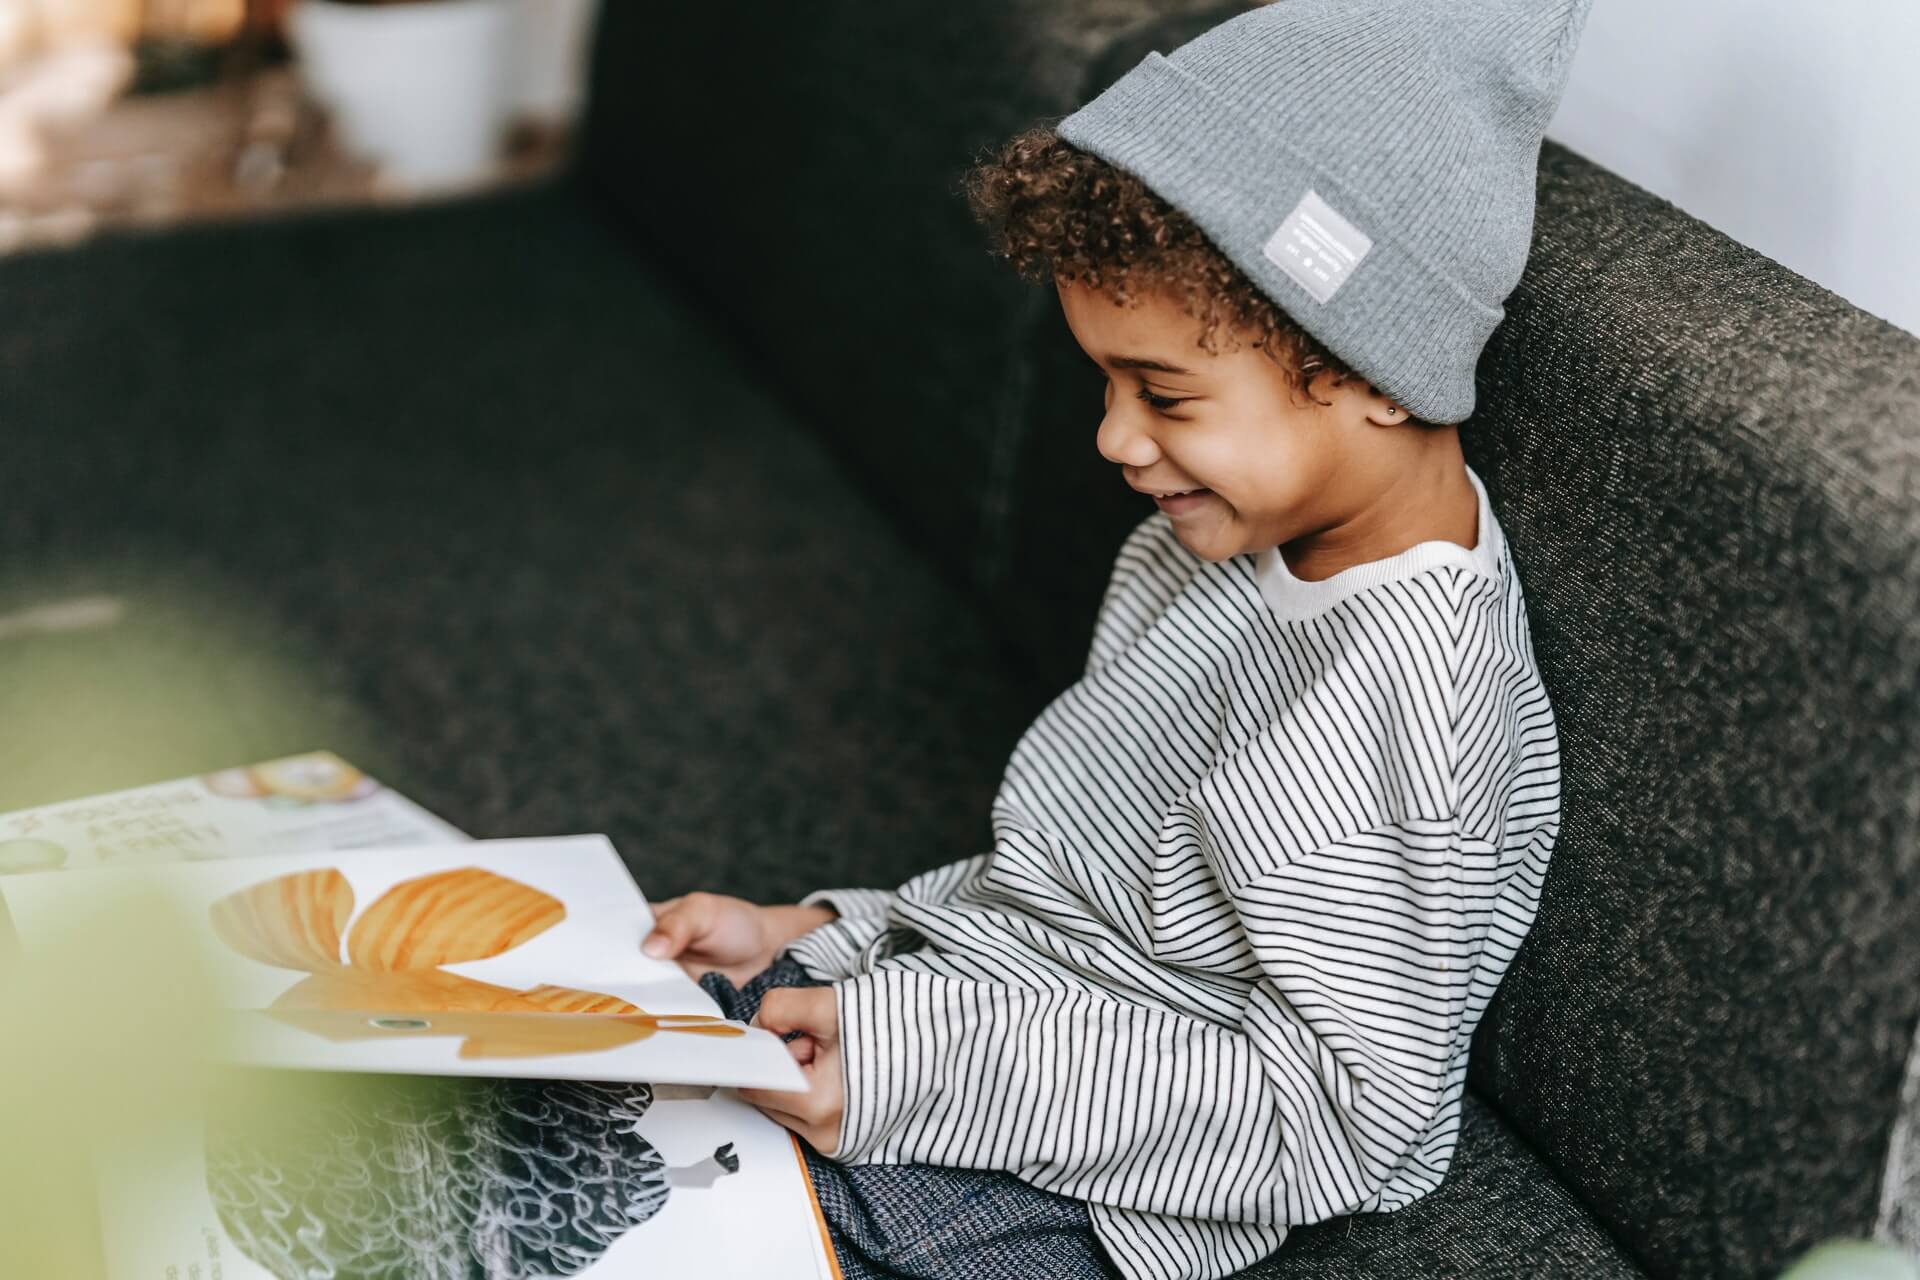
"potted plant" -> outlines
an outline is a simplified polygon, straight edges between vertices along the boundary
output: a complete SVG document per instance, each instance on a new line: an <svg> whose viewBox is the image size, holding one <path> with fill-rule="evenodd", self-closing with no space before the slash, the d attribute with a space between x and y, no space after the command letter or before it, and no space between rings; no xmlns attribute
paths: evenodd
<svg viewBox="0 0 1920 1280"><path fill-rule="evenodd" d="M505 131L514 113L518 79L514 46L517 23L514 0L296 0L288 15L288 35L310 94L332 114L341 145L352 154L375 163L385 184L414 193L455 189L481 183L496 173Z"/></svg>
<svg viewBox="0 0 1920 1280"><path fill-rule="evenodd" d="M580 108L593 29L598 15L600 0L520 0L521 34L515 43L518 54L516 108L522 118L547 128L565 128Z"/></svg>
<svg viewBox="0 0 1920 1280"><path fill-rule="evenodd" d="M255 0L259 3L288 3L287 36L301 62L309 92L333 113L341 141L350 152L377 163L388 185L418 191L460 187L483 181L495 171L506 126L521 117L550 128L564 127L578 108L590 38L601 0Z"/></svg>

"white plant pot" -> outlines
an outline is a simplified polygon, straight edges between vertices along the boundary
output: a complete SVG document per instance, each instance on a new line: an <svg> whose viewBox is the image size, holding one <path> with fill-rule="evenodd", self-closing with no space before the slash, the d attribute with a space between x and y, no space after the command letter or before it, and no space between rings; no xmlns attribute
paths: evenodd
<svg viewBox="0 0 1920 1280"><path fill-rule="evenodd" d="M602 0L520 0L517 10L522 24L517 44L518 75L517 108L523 116L549 126L566 126L577 116L584 94L590 46Z"/></svg>
<svg viewBox="0 0 1920 1280"><path fill-rule="evenodd" d="M288 29L309 92L332 113L341 143L350 153L377 165L386 183L416 191L457 189L485 181L497 172L505 130L516 109L519 86L515 41L519 29L514 0L418 0L414 3L368 6L325 0L298 0L290 13Z"/></svg>

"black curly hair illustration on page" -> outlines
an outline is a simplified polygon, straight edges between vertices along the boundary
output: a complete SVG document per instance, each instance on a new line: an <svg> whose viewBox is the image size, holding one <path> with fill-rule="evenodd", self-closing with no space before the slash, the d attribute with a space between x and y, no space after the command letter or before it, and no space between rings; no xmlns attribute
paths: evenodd
<svg viewBox="0 0 1920 1280"><path fill-rule="evenodd" d="M556 1081L375 1076L322 1079L299 1094L313 1104L289 1107L286 1085L252 1073L237 1073L209 1117L206 1149L207 1187L223 1226L238 1250L282 1280L520 1280L577 1275L598 1262L614 1243L658 1214L676 1191L709 1187L740 1169L731 1143L689 1167L671 1168L637 1128L655 1098L649 1086Z"/></svg>

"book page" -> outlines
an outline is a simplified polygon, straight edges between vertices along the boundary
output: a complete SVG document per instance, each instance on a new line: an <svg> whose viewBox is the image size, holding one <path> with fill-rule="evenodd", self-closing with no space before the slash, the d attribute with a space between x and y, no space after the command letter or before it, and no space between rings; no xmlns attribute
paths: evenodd
<svg viewBox="0 0 1920 1280"><path fill-rule="evenodd" d="M488 1080L429 1081L372 1077L368 1088L327 1095L293 1115L277 1110L287 1093L251 1097L244 1084L211 1091L205 1113L178 1117L153 1132L145 1150L100 1171L105 1253L109 1277L219 1275L225 1280L301 1280L317 1274L351 1277L477 1274L510 1278L699 1276L764 1280L824 1280L838 1273L825 1251L796 1147L787 1133L738 1099L662 1100L644 1085Z"/></svg>
<svg viewBox="0 0 1920 1280"><path fill-rule="evenodd" d="M0 879L0 894L24 950L99 897L99 877L138 878L145 892L197 923L216 1003L244 1012L227 1020L220 1057L255 1065L346 1071L557 1078L803 1089L804 1077L776 1035L722 1020L718 1007L675 963L648 958L639 949L653 916L610 842L603 835L271 856Z"/></svg>
<svg viewBox="0 0 1920 1280"><path fill-rule="evenodd" d="M545 1228L556 1217L513 1219L515 1201L496 1192L485 1213L442 1202L434 1230L458 1269L506 1277L751 1276L768 1280L834 1280L840 1274L794 1138L784 1129L728 1093L631 1085L452 1078L447 1090L597 1090L589 1104L561 1106L539 1126L552 1145L582 1163L581 1174L550 1168L541 1195L576 1190L601 1167L617 1202L639 1206L622 1221L573 1220L563 1234ZM369 872L359 883L369 889L423 873L428 844L474 848L462 832L326 752L0 816L0 889L62 878L7 873L270 856L277 853L413 845L390 854L385 882ZM265 1225L247 1212L251 1182L274 1167L314 1159L297 1126L275 1143L235 1144L250 1129L215 1104L202 1113L151 1117L137 1140L99 1163L97 1185L108 1277L117 1280L160 1276L303 1280L320 1258L296 1259L269 1243L295 1227L293 1216ZM459 1106L460 1094L428 1093L426 1116L463 1115L466 1134L512 1127L533 1094ZM433 1167L450 1187L488 1181L478 1148L467 1147ZM643 980L636 992L667 1007L718 1012L690 980L691 995ZM351 1197L299 1210L309 1241L332 1226ZM389 1106L379 1149L391 1166L408 1133ZM379 1092L333 1099L325 1116L337 1122L381 1100ZM382 1229L380 1214L369 1214L370 1240L385 1238L396 1248L418 1247L418 1233ZM426 1076L364 1076L392 1091L428 1084ZM237 1070L232 1080L291 1080L307 1073ZM231 1104L242 1095L228 1082L208 1095ZM739 1168L727 1172L714 1153L730 1144ZM323 1265L346 1277L355 1265L345 1258ZM662 1198L660 1170L686 1170L666 1180ZM640 895L626 876L622 894Z"/></svg>
<svg viewBox="0 0 1920 1280"><path fill-rule="evenodd" d="M0 815L0 875L362 847L438 844L467 840L463 833L329 752L317 752Z"/></svg>

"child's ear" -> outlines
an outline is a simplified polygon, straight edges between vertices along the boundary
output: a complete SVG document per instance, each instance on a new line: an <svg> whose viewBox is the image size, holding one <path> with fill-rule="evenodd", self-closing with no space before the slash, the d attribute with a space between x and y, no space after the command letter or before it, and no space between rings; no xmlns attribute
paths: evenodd
<svg viewBox="0 0 1920 1280"><path fill-rule="evenodd" d="M1403 406L1369 386L1366 395L1365 416L1370 423L1377 426L1403 426L1410 420L1410 416Z"/></svg>
<svg viewBox="0 0 1920 1280"><path fill-rule="evenodd" d="M1363 418L1370 426L1401 426L1412 420L1406 409L1356 374L1337 375L1330 370L1319 370L1310 376L1306 390L1311 399L1324 406L1337 406L1334 411L1341 420L1351 423Z"/></svg>

